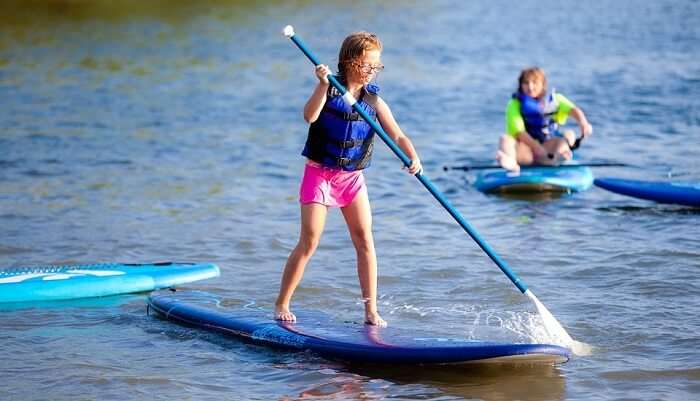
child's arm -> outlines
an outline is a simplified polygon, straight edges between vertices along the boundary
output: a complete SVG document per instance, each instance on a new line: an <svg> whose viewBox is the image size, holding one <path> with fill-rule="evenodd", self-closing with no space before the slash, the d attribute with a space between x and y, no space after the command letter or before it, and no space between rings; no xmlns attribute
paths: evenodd
<svg viewBox="0 0 700 401"><path fill-rule="evenodd" d="M577 107L575 107L570 111L571 116L576 120L579 125L581 134L584 138L591 134L592 134L592 127L589 123L583 111Z"/></svg>
<svg viewBox="0 0 700 401"><path fill-rule="evenodd" d="M408 168L408 172L413 175L422 171L422 166L420 160L411 140L403 132L396 121L388 105L378 96L377 103L377 116L382 127L390 137L403 151L411 161L411 164Z"/></svg>
<svg viewBox="0 0 700 401"><path fill-rule="evenodd" d="M319 82L304 107L303 113L305 121L309 123L313 123L317 120L326 101L326 96L329 85L329 81L327 77L330 73L329 66L320 64L315 69L315 74L319 80Z"/></svg>

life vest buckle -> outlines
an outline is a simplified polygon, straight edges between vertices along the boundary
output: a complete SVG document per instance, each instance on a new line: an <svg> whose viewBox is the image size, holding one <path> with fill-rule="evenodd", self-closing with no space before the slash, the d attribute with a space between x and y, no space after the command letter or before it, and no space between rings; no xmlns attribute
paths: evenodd
<svg viewBox="0 0 700 401"><path fill-rule="evenodd" d="M352 163L352 159L343 157L336 159L338 166L343 167L347 166Z"/></svg>
<svg viewBox="0 0 700 401"><path fill-rule="evenodd" d="M338 141L337 144L339 148L346 149L356 147L363 144L365 140L349 140L345 141Z"/></svg>
<svg viewBox="0 0 700 401"><path fill-rule="evenodd" d="M358 112L344 112L343 115L343 119L349 121L358 121L362 119Z"/></svg>

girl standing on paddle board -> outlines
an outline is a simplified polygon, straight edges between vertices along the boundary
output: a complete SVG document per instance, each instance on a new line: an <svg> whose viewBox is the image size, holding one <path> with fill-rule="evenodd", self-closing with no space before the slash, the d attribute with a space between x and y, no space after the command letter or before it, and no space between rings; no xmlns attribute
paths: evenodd
<svg viewBox="0 0 700 401"><path fill-rule="evenodd" d="M582 110L564 96L553 91L548 94L546 77L543 70L535 66L522 70L518 80L518 90L511 98L506 109L506 134L501 137L496 159L503 168L513 171L519 171L521 165L539 164L552 165L572 158L572 149L576 141L575 133L571 130L559 132L559 125L564 124L570 114L579 124L582 139L592 134L592 128Z"/></svg>
<svg viewBox="0 0 700 401"><path fill-rule="evenodd" d="M374 325L387 326L377 310L377 263L372 232L372 218L369 200L362 170L369 165L373 148L374 132L369 124L351 107L334 87L329 84L328 76L331 72L328 66L320 64L314 70L319 82L304 107L303 114L306 121L310 123L308 135L302 154L307 158L300 187L301 227L299 241L288 258L281 281L280 291L275 304L275 319L285 321L295 321L296 317L290 310L291 298L303 275L306 265L319 244L329 207L339 207L346 222L356 252L357 268L365 311L365 323ZM380 61L382 45L377 35L366 32L357 32L346 37L340 49L337 78L367 114L377 119L381 126L412 161L408 171L412 175L423 170L419 158L410 139L403 133L386 102L378 95L379 87L371 82L376 74L384 68Z"/></svg>

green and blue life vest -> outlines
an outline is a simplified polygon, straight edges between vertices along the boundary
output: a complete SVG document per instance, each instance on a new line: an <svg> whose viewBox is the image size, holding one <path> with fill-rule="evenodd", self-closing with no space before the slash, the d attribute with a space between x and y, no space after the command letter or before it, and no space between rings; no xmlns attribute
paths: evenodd
<svg viewBox="0 0 700 401"><path fill-rule="evenodd" d="M506 128L508 134L515 137L520 132L525 131L536 140L542 143L550 139L557 134L560 125L565 123L570 112L575 106L572 102L560 94L552 91L541 102L539 99L528 96L521 92L514 93L506 109Z"/></svg>

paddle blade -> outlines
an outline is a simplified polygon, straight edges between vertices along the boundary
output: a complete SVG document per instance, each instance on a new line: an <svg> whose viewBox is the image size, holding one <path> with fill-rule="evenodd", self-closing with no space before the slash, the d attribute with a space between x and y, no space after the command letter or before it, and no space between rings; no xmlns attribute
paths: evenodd
<svg viewBox="0 0 700 401"><path fill-rule="evenodd" d="M555 344L564 346L570 348L574 354L579 356L588 355L591 353L592 347L585 343L579 342L573 339L552 314L537 298L529 289L524 294L530 298L536 306L537 310L543 321L544 327L548 334L552 339Z"/></svg>

